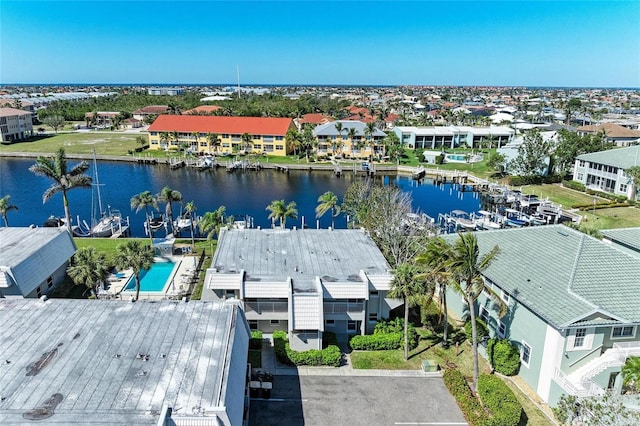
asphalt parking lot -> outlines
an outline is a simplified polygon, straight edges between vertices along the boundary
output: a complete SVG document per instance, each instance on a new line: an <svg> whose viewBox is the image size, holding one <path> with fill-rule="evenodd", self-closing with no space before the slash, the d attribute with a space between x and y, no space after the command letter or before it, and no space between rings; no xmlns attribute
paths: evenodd
<svg viewBox="0 0 640 426"><path fill-rule="evenodd" d="M463 415L445 386L441 378L417 377L291 376L275 376L272 391L269 399L252 399L249 424L259 426L301 425L310 426L359 425L466 425Z"/></svg>

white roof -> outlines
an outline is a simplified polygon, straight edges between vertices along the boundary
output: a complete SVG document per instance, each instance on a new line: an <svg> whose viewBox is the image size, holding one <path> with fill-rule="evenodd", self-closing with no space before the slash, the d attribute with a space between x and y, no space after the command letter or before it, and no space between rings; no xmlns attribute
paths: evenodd
<svg viewBox="0 0 640 426"><path fill-rule="evenodd" d="M20 294L24 296L32 293L35 288L42 283L73 256L76 250L75 243L66 228L40 228L18 227L5 227L0 229L0 268L12 277L12 281L17 285Z"/></svg>
<svg viewBox="0 0 640 426"><path fill-rule="evenodd" d="M136 302L93 300L51 299L45 302L38 299L0 299L0 357L2 361L0 387L0 424L28 424L37 419L37 424L141 424L156 425L164 404L174 408L173 417L205 413L214 418L213 410L223 408L234 424L241 425L249 332L242 310L232 304L204 302ZM45 402L58 402L48 409Z"/></svg>

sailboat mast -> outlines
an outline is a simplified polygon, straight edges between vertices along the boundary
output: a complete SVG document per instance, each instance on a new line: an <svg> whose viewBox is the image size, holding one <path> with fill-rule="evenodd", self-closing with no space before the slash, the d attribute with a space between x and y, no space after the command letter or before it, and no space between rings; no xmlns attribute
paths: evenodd
<svg viewBox="0 0 640 426"><path fill-rule="evenodd" d="M239 64L237 64L237 84L238 94L238 98L239 100L241 95L240 82L240 77L239 68Z"/></svg>
<svg viewBox="0 0 640 426"><path fill-rule="evenodd" d="M101 198L100 184L99 181L96 156L95 148L93 152L94 173L95 177L95 181L94 185L96 186L97 196L99 211L99 216L97 220L103 215L103 210Z"/></svg>

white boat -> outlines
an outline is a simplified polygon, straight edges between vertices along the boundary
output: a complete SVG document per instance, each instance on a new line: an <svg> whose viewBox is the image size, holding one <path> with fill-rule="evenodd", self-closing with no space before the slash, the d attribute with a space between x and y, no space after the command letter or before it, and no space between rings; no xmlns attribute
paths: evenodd
<svg viewBox="0 0 640 426"><path fill-rule="evenodd" d="M178 217L174 222L173 226L174 232L178 234L182 231L191 229L193 225L194 231L197 225L198 219L197 217L192 217L191 213L186 212L179 215Z"/></svg>
<svg viewBox="0 0 640 426"><path fill-rule="evenodd" d="M449 216L451 221L455 224L457 228L461 228L467 230L475 230L476 226L475 222L471 218L469 214L463 211L459 210L453 210Z"/></svg>
<svg viewBox="0 0 640 426"><path fill-rule="evenodd" d="M500 229L502 227L501 224L494 220L493 221L493 216L490 212L483 210L479 210L475 219L475 222L478 228L486 230L496 229Z"/></svg>
<svg viewBox="0 0 640 426"><path fill-rule="evenodd" d="M147 236L151 232L152 235L157 231L163 228L165 229L165 232L168 232L168 222L165 218L163 214L159 213L155 213L148 217L148 219L144 224L145 233Z"/></svg>
<svg viewBox="0 0 640 426"><path fill-rule="evenodd" d="M108 204L106 211L103 207L97 165L95 150L93 159L94 167L94 176L92 185L93 189L92 200L92 217L90 225L78 218L78 223L73 230L75 236L84 237L110 237L124 235L127 231L129 227L129 220L123 218L119 210L112 209Z"/></svg>

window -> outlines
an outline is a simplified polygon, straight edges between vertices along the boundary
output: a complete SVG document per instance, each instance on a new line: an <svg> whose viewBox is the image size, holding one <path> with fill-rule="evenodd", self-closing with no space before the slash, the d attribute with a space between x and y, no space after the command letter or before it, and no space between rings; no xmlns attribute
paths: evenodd
<svg viewBox="0 0 640 426"><path fill-rule="evenodd" d="M584 167L585 165L585 160L579 160L579 165L580 167Z"/></svg>
<svg viewBox="0 0 640 426"><path fill-rule="evenodd" d="M273 325L280 325L280 320L272 320L274 319L270 320L270 324Z"/></svg>
<svg viewBox="0 0 640 426"><path fill-rule="evenodd" d="M347 331L354 331L354 333L357 329L357 325L356 321L349 320L347 323Z"/></svg>
<svg viewBox="0 0 640 426"><path fill-rule="evenodd" d="M619 188L619 192L624 192L626 193L628 186L627 184L620 184Z"/></svg>
<svg viewBox="0 0 640 426"><path fill-rule="evenodd" d="M274 150L274 145L272 144L265 144L264 147L264 151L267 152L273 152Z"/></svg>
<svg viewBox="0 0 640 426"><path fill-rule="evenodd" d="M584 346L584 344L586 333L586 329L584 328L579 328L581 329L577 329L575 333L574 348L580 348Z"/></svg>
<svg viewBox="0 0 640 426"><path fill-rule="evenodd" d="M225 293L226 298L235 298L235 290L226 290Z"/></svg>
<svg viewBox="0 0 640 426"><path fill-rule="evenodd" d="M257 330L258 328L258 321L256 320L249 320L248 322L251 330Z"/></svg>
<svg viewBox="0 0 640 426"><path fill-rule="evenodd" d="M276 151L280 151L284 150L284 146L280 145L276 145L275 147Z"/></svg>
<svg viewBox="0 0 640 426"><path fill-rule="evenodd" d="M278 141L282 141L284 139L283 136L276 136L276 140Z"/></svg>
<svg viewBox="0 0 640 426"><path fill-rule="evenodd" d="M377 297L379 296L379 292L377 291L371 291L370 293L370 297Z"/></svg>
<svg viewBox="0 0 640 426"><path fill-rule="evenodd" d="M504 338L506 335L506 325L501 321L499 321L499 325L497 333L499 337Z"/></svg>
<svg viewBox="0 0 640 426"><path fill-rule="evenodd" d="M508 305L510 301L510 295L503 290L502 289L501 296L502 300Z"/></svg>
<svg viewBox="0 0 640 426"><path fill-rule="evenodd" d="M369 322L377 322L377 313L369 313L368 318Z"/></svg>
<svg viewBox="0 0 640 426"><path fill-rule="evenodd" d="M618 327L613 327L612 330L611 337L612 339L629 338L633 338L635 335L635 327L633 326L622 326Z"/></svg>
<svg viewBox="0 0 640 426"><path fill-rule="evenodd" d="M579 181L583 180L584 176L584 174L582 173L577 173L576 178Z"/></svg>
<svg viewBox="0 0 640 426"><path fill-rule="evenodd" d="M531 354L531 347L524 341L522 341L520 356L520 358L523 364L527 367L529 367L530 360Z"/></svg>
<svg viewBox="0 0 640 426"><path fill-rule="evenodd" d="M335 327L335 320L331 320L327 319L329 320L325 320L325 325L326 327L331 328Z"/></svg>
<svg viewBox="0 0 640 426"><path fill-rule="evenodd" d="M262 149L262 145L260 144L254 144L253 148L256 150L260 150Z"/></svg>
<svg viewBox="0 0 640 426"><path fill-rule="evenodd" d="M487 309L483 306L481 306L479 311L479 315L482 320L486 323L488 323L489 319L489 313Z"/></svg>

